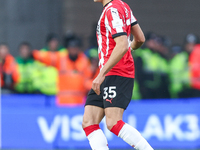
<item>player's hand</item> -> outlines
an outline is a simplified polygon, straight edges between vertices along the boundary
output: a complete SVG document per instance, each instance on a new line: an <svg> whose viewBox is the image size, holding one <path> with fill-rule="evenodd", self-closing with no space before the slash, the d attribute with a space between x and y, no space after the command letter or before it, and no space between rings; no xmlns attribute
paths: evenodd
<svg viewBox="0 0 200 150"><path fill-rule="evenodd" d="M100 95L100 86L105 79L105 76L100 74L93 80L92 87L93 91L94 90L97 95Z"/></svg>

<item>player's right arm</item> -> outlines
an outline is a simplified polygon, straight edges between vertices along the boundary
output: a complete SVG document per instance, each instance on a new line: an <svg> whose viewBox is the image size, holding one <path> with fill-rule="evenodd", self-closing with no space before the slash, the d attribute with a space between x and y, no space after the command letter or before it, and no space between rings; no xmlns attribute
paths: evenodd
<svg viewBox="0 0 200 150"><path fill-rule="evenodd" d="M142 45L145 41L145 37L143 32L139 25L140 24L137 24L131 27L131 33L134 37L133 41L132 41L130 46L132 50L135 50L142 46Z"/></svg>

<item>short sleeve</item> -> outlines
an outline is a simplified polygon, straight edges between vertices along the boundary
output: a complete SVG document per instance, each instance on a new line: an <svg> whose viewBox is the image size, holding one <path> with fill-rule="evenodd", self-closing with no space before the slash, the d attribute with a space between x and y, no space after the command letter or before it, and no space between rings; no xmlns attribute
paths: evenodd
<svg viewBox="0 0 200 150"><path fill-rule="evenodd" d="M122 35L127 35L125 27L126 27L124 18L121 13L120 14L116 8L111 8L107 10L106 15L105 22L106 26L109 30L111 32L112 38L115 38Z"/></svg>
<svg viewBox="0 0 200 150"><path fill-rule="evenodd" d="M137 24L138 23L137 20L133 14L131 10L131 26L133 26Z"/></svg>

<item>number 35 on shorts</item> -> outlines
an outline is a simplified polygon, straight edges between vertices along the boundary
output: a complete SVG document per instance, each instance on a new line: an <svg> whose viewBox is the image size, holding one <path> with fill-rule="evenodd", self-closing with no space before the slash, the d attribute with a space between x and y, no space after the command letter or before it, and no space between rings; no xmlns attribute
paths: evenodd
<svg viewBox="0 0 200 150"><path fill-rule="evenodd" d="M109 87L104 87L104 92L103 99L107 99L108 97L111 98L115 98L117 94L116 91L116 86L111 86Z"/></svg>

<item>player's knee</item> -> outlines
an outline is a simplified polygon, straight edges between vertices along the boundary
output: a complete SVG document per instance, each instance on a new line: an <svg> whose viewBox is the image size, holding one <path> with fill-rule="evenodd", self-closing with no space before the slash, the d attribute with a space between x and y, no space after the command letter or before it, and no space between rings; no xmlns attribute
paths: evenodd
<svg viewBox="0 0 200 150"><path fill-rule="evenodd" d="M94 119L90 119L84 118L83 117L82 126L83 129L87 127L95 124L93 120Z"/></svg>
<svg viewBox="0 0 200 150"><path fill-rule="evenodd" d="M107 129L110 130L111 130L114 125L115 124L107 124Z"/></svg>
<svg viewBox="0 0 200 150"><path fill-rule="evenodd" d="M112 120L107 120L106 123L108 131L109 130L113 129L111 128L117 123Z"/></svg>
<svg viewBox="0 0 200 150"><path fill-rule="evenodd" d="M83 118L82 125L82 127L83 129L89 126L89 120Z"/></svg>

